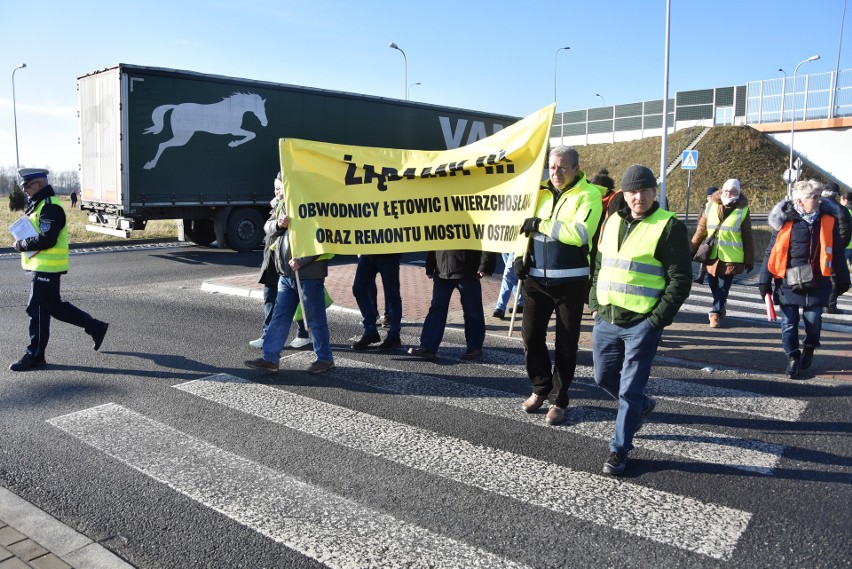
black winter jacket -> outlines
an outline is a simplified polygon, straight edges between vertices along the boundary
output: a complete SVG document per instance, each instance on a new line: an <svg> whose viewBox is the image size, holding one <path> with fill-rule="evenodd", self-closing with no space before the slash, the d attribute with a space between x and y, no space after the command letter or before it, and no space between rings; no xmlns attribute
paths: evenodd
<svg viewBox="0 0 852 569"><path fill-rule="evenodd" d="M480 272L486 275L492 275L496 266L496 254L492 252L486 252L471 250L442 250L440 251L431 251L427 254L426 265L426 274L431 277L436 274L442 279L459 280L464 278L475 277Z"/></svg>

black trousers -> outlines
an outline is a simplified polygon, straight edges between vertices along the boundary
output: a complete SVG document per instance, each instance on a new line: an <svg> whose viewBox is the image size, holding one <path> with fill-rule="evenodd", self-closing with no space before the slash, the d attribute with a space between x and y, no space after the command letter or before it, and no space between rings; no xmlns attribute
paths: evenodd
<svg viewBox="0 0 852 569"><path fill-rule="evenodd" d="M523 288L524 308L522 326L527 371L534 393L549 399L551 404L564 408L569 404L568 390L574 377L582 316L588 288L588 278L553 286L544 286L532 278L526 278ZM546 341L549 322L555 310L556 316L555 353L555 365L552 366Z"/></svg>
<svg viewBox="0 0 852 569"><path fill-rule="evenodd" d="M45 351L50 335L50 329L51 317L59 320L85 329L86 333L91 334L97 330L98 322L87 313L79 309L70 303L61 300L60 291L60 273L33 272L30 298L26 310L30 318L29 326L30 344L26 351L27 355L36 360L44 359Z"/></svg>

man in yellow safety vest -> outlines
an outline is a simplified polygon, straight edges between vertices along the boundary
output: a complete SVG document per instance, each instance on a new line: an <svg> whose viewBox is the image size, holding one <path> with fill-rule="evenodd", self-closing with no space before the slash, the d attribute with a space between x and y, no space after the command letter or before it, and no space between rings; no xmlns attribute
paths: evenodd
<svg viewBox="0 0 852 569"><path fill-rule="evenodd" d="M633 437L640 428L644 419L655 409L656 401L644 393L663 328L669 325L689 294L692 282L692 271L687 228L673 213L662 209L655 200L656 178L649 168L636 164L628 168L622 178L621 187L627 205L608 218L602 229L589 304L595 323L593 330L594 381L619 402L614 435L610 442L610 456L603 466L603 473L617 475L624 473Z"/></svg>

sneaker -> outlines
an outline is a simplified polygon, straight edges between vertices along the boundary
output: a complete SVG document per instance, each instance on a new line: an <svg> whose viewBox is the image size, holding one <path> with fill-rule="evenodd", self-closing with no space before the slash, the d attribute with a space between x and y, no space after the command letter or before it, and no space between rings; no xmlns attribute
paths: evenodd
<svg viewBox="0 0 852 569"><path fill-rule="evenodd" d="M257 359L247 360L244 362L246 366L257 369L262 369L270 371L279 371L279 364L276 362L271 362L262 358L255 358Z"/></svg>
<svg viewBox="0 0 852 569"><path fill-rule="evenodd" d="M298 337L298 336L292 340L288 347L292 349L307 349L312 347L312 340L308 337Z"/></svg>
<svg viewBox="0 0 852 569"><path fill-rule="evenodd" d="M250 347L260 349L263 347L264 339L263 337L256 339L249 342Z"/></svg>
<svg viewBox="0 0 852 569"><path fill-rule="evenodd" d="M385 340L378 346L378 351L390 351L395 350L402 346L401 339L397 336L387 336Z"/></svg>
<svg viewBox="0 0 852 569"><path fill-rule="evenodd" d="M406 352L410 355L418 356L420 358L427 361L434 361L437 357L436 353L426 349L422 347L412 347Z"/></svg>
<svg viewBox="0 0 852 569"><path fill-rule="evenodd" d="M647 395L647 403L642 412L640 417L640 421L637 426L635 432L639 432L643 425L645 420L655 409L656 405L656 401L651 397Z"/></svg>
<svg viewBox="0 0 852 569"><path fill-rule="evenodd" d="M610 456L603 466L602 471L604 474L619 475L623 473L626 467L627 461L627 454L620 454L616 452L612 452Z"/></svg>
<svg viewBox="0 0 852 569"><path fill-rule="evenodd" d="M93 347L95 351L99 350L106 334L109 326L109 324L105 322L99 322L99 326L97 330L91 334L94 343Z"/></svg>
<svg viewBox="0 0 852 569"><path fill-rule="evenodd" d="M307 372L313 374L320 374L332 370L335 366L333 362L331 361L315 360L306 370Z"/></svg>
<svg viewBox="0 0 852 569"><path fill-rule="evenodd" d="M528 413L531 413L541 408L546 401L545 397L532 393L522 404L522 409Z"/></svg>
<svg viewBox="0 0 852 569"><path fill-rule="evenodd" d="M799 361L799 356L790 356L786 370L786 374L788 378L793 379L797 378L799 374L799 370L800 366Z"/></svg>
<svg viewBox="0 0 852 569"><path fill-rule="evenodd" d="M355 350L362 350L367 348L371 345L381 342L381 338L377 332L373 334L363 334L360 339L352 343L351 344L351 348Z"/></svg>
<svg viewBox="0 0 852 569"><path fill-rule="evenodd" d="M810 346L805 346L801 355L799 366L800 369L808 369L811 365L814 353L814 347Z"/></svg>
<svg viewBox="0 0 852 569"><path fill-rule="evenodd" d="M714 328L718 328L720 327L719 318L719 314L715 313L709 313L708 318L709 316L709 327Z"/></svg>
<svg viewBox="0 0 852 569"><path fill-rule="evenodd" d="M26 354L16 362L12 363L8 368L12 371L26 371L43 367L46 365L45 359L37 360Z"/></svg>
<svg viewBox="0 0 852 569"><path fill-rule="evenodd" d="M501 309L495 309L492 313L492 317L502 319L505 317L505 310Z"/></svg>
<svg viewBox="0 0 852 569"><path fill-rule="evenodd" d="M483 353L481 349L471 349L469 348L463 353L458 357L463 360L476 360L482 357Z"/></svg>
<svg viewBox="0 0 852 569"><path fill-rule="evenodd" d="M565 408L562 408L551 404L546 415L545 420L546 423L552 425L559 425L565 422L566 416L566 412Z"/></svg>

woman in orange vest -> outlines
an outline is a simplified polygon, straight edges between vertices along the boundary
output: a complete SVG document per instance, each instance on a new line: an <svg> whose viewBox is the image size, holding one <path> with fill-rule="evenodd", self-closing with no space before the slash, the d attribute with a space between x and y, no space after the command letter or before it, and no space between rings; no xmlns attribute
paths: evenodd
<svg viewBox="0 0 852 569"><path fill-rule="evenodd" d="M840 245L843 241L838 224L831 210L821 204L822 184L814 180L795 182L791 199L778 204L769 215L769 223L774 231L766 250L759 280L760 295L764 298L770 291L773 278L779 294L782 317L781 333L783 349L788 359L786 374L791 379L797 378L800 370L810 368L815 348L819 347L823 308L827 305L832 286L831 277L834 273L843 290L848 290L850 279L848 268L841 258ZM798 326L800 318L800 308L805 327L803 350L799 350Z"/></svg>

